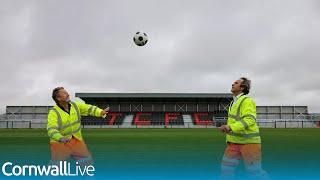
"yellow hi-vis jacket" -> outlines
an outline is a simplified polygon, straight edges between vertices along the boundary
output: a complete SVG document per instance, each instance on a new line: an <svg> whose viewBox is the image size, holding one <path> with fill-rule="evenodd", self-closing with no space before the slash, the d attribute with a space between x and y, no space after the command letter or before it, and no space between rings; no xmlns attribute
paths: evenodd
<svg viewBox="0 0 320 180"><path fill-rule="evenodd" d="M101 117L101 111L103 110L95 106L83 103L77 102L70 102L71 105L70 110L70 114L69 114L63 110L57 105L54 106L49 112L48 116L47 129L48 135L50 138L50 142L58 142L62 137L71 138L72 136L80 140L83 140L81 133L81 116L92 116Z"/></svg>
<svg viewBox="0 0 320 180"><path fill-rule="evenodd" d="M257 143L261 143L261 140L259 132L259 128L256 122L256 104L254 100L252 98L245 95L241 95L237 100L230 108L229 106L227 125L229 125L231 129L232 132L228 133L226 136L226 141L229 142L243 144Z"/></svg>

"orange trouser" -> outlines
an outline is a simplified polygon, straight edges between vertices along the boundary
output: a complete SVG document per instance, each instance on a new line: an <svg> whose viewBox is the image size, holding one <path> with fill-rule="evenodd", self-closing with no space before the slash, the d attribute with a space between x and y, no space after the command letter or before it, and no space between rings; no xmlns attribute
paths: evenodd
<svg viewBox="0 0 320 180"><path fill-rule="evenodd" d="M80 165L88 165L93 163L92 157L84 141L76 139L77 138L72 137L70 141L68 143L54 142L50 143L51 147L51 158L52 162L63 161L72 158L79 162Z"/></svg>
<svg viewBox="0 0 320 180"><path fill-rule="evenodd" d="M239 165L240 159L243 159L246 169L249 174L250 175L258 177L262 179L267 179L267 175L265 171L261 168L261 144L243 144L227 143L227 145L221 165L221 175L224 176L234 176L235 174L236 167Z"/></svg>

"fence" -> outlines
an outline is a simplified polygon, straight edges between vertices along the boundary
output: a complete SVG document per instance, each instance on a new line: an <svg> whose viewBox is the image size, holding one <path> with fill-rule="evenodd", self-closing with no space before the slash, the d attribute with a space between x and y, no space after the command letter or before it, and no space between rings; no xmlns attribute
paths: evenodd
<svg viewBox="0 0 320 180"><path fill-rule="evenodd" d="M195 125L194 123L173 124L165 125L166 124L158 125L137 125L130 123L124 123L116 125L109 125L98 123L91 122L93 123L82 124L82 128L215 128L221 126L222 124L226 124L226 120L216 120L214 124ZM260 128L320 128L320 121L310 120L258 120L258 124ZM30 128L35 129L46 128L46 122L37 122L30 120L17 120L13 121L5 120L0 120L0 129L19 128Z"/></svg>

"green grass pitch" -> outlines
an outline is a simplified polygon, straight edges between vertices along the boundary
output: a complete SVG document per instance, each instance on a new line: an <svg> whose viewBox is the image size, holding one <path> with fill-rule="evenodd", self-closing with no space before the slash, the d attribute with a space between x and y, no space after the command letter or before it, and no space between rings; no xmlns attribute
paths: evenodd
<svg viewBox="0 0 320 180"><path fill-rule="evenodd" d="M204 171L218 171L225 146L225 136L216 129L141 129L83 129L82 133L87 144L96 162L101 164L105 167L110 169L114 168L122 169L129 166L133 170L137 170L146 166L149 168L160 169L163 167L180 169L191 169L196 167ZM268 171L275 171L286 167L290 164L294 164L294 167L312 168L320 162L320 129L261 129L262 144L263 152L263 166ZM1 161L23 161L42 162L50 159L50 150L49 141L45 129L0 129L0 157Z"/></svg>

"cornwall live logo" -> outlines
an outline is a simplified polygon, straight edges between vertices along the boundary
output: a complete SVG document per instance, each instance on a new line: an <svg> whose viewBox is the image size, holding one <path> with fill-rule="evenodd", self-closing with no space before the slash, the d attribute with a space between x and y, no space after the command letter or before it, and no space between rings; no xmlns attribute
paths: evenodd
<svg viewBox="0 0 320 180"><path fill-rule="evenodd" d="M95 169L94 166L90 165L86 166L80 166L78 162L75 163L75 167L70 165L72 164L71 163L66 161L60 161L59 164L55 165L39 166L41 165L18 165L14 164L11 162L5 162L2 166L2 174L5 176L94 176Z"/></svg>

